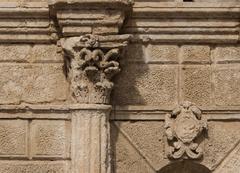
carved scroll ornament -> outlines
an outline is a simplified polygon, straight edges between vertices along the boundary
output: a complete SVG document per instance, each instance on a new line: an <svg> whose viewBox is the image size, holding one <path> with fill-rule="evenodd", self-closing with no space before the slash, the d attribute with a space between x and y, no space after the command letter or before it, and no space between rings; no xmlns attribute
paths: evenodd
<svg viewBox="0 0 240 173"><path fill-rule="evenodd" d="M71 84L71 88L72 96L78 103L109 103L110 95L112 89L114 84L111 80L120 70L118 60L120 56L120 49L117 47L101 47L98 36L92 35L84 35L86 36L70 38L64 41L62 45L64 51L67 58L68 70L68 76Z"/></svg>
<svg viewBox="0 0 240 173"><path fill-rule="evenodd" d="M177 108L173 110L171 114L167 114L165 118L165 126L169 147L169 151L168 155L170 158L177 159L183 158L196 159L200 158L203 154L203 150L195 140L201 135L204 129L208 130L207 129L207 124L206 122L202 120L201 111L200 109L193 104L189 102L185 102Z"/></svg>

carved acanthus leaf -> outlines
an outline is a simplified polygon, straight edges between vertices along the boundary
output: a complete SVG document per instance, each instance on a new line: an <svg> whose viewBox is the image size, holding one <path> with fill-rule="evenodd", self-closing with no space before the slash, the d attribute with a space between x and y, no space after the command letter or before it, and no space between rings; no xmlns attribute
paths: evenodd
<svg viewBox="0 0 240 173"><path fill-rule="evenodd" d="M99 37L95 35L89 35L88 35L66 39L62 42L62 46L66 56L67 56L69 67L68 65L69 76L71 83L71 89L73 98L78 102L83 103L108 103L109 101L110 94L114 84L111 80L113 76L117 74L120 70L118 60L120 56L120 48L116 46L116 47L100 47Z"/></svg>
<svg viewBox="0 0 240 173"><path fill-rule="evenodd" d="M169 146L169 151L168 156L171 158L176 159L185 158L196 159L200 158L203 154L203 152L201 148L197 142L195 141L196 139L203 131L205 128L207 131L207 124L206 122L202 120L201 111L200 109L193 104L189 102L184 102L184 103L175 109L173 110L171 114L167 114L165 118L165 128Z"/></svg>

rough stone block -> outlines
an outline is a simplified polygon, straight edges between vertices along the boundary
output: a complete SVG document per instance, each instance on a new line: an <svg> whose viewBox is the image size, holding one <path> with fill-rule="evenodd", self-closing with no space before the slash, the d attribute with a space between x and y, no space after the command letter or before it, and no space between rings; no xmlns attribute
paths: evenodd
<svg viewBox="0 0 240 173"><path fill-rule="evenodd" d="M211 86L211 67L209 66L203 66L199 65L201 66L186 66L182 68L182 97L183 101L190 101L200 106L202 105L207 106L211 104L212 103L212 99L211 95L212 91Z"/></svg>
<svg viewBox="0 0 240 173"><path fill-rule="evenodd" d="M148 45L146 53L147 51L146 60L148 62L153 62L164 63L168 62L171 63L178 63L178 56L179 50L178 46L174 45Z"/></svg>
<svg viewBox="0 0 240 173"><path fill-rule="evenodd" d="M138 104L143 105L169 106L175 106L177 102L177 77L178 69L174 66L159 65L133 64L129 64L123 67L122 71L116 79L116 84L114 89L114 93L113 102L120 105L134 105Z"/></svg>
<svg viewBox="0 0 240 173"><path fill-rule="evenodd" d="M214 56L215 61L219 63L230 62L240 62L240 46L218 46L220 47L216 47L213 54Z"/></svg>
<svg viewBox="0 0 240 173"><path fill-rule="evenodd" d="M0 95L0 104L18 104L22 102L31 103L43 103L62 101L66 100L67 96L68 88L68 84L65 77L63 73L62 64L58 64L30 65L26 64L22 65L10 64L0 64L0 86L1 90Z"/></svg>
<svg viewBox="0 0 240 173"><path fill-rule="evenodd" d="M28 126L28 122L24 120L0 120L0 157L13 156L26 156L27 154L27 144L28 132L27 128Z"/></svg>
<svg viewBox="0 0 240 173"><path fill-rule="evenodd" d="M232 65L228 64L230 65L217 65L214 71L214 75L215 93L215 101L217 105L227 105L229 106L240 105L240 92L239 88L240 82L240 66L238 65Z"/></svg>
<svg viewBox="0 0 240 173"><path fill-rule="evenodd" d="M65 161L0 161L0 173L69 173L69 163Z"/></svg>
<svg viewBox="0 0 240 173"><path fill-rule="evenodd" d="M58 120L34 120L31 125L31 149L32 153L31 153L33 157L69 157L70 151L70 144L69 146L70 140L70 124L68 121Z"/></svg>
<svg viewBox="0 0 240 173"><path fill-rule="evenodd" d="M58 49L56 45L49 44L39 44L35 45L25 44L4 44L0 45L0 61L5 62L63 62L63 59L62 54L58 53Z"/></svg>
<svg viewBox="0 0 240 173"><path fill-rule="evenodd" d="M210 63L211 61L210 52L210 48L209 46L201 45L185 45L181 47L181 53L180 55L183 63Z"/></svg>

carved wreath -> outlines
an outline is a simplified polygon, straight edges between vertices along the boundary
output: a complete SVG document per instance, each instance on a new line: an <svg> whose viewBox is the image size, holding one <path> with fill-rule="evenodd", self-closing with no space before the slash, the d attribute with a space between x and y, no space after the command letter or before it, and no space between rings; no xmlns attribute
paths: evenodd
<svg viewBox="0 0 240 173"><path fill-rule="evenodd" d="M195 142L195 140L203 131L205 128L207 131L207 124L206 122L202 120L201 111L200 109L193 104L189 102L185 102L177 108L173 110L171 114L167 114L165 118L165 125L166 133L169 145L169 151L168 155L169 157L174 159L185 158L197 159L201 157L203 155L203 151L199 144Z"/></svg>

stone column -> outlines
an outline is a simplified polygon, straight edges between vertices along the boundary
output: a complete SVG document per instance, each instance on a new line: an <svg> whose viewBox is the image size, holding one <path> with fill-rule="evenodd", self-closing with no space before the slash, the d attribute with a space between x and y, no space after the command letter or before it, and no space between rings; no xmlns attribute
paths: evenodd
<svg viewBox="0 0 240 173"><path fill-rule="evenodd" d="M106 36L86 35L84 36L67 38L61 40L61 44L65 53L68 72L67 74L70 84L71 96L71 100L77 104L74 109L72 120L72 173L110 173L109 144L109 116L111 108L110 103L110 94L113 87L112 77L120 71L118 60L120 57L121 50L127 43L117 44L113 42L109 43L107 42L101 43L104 39L105 41L110 40L114 41L114 39L120 40L119 36ZM121 36L124 40L128 40L128 36Z"/></svg>
<svg viewBox="0 0 240 173"><path fill-rule="evenodd" d="M71 154L72 160L72 173L110 173L110 169L109 146L109 125L108 120L111 106L107 106L87 105L85 110L81 110L73 112L72 123L72 156Z"/></svg>
<svg viewBox="0 0 240 173"><path fill-rule="evenodd" d="M110 173L109 143L109 115L111 110L110 101L110 95L114 85L111 78L121 71L118 60L122 58L121 53L128 43L129 35L119 35L119 29L122 25L125 18L126 11L130 5L127 0L113 1L107 0L101 1L97 0L89 1L85 1L57 1L51 4L51 13L57 20L60 34L64 37L59 41L65 56L66 74L70 84L70 98L71 102L74 107L72 115L72 136L71 147L72 173Z"/></svg>

